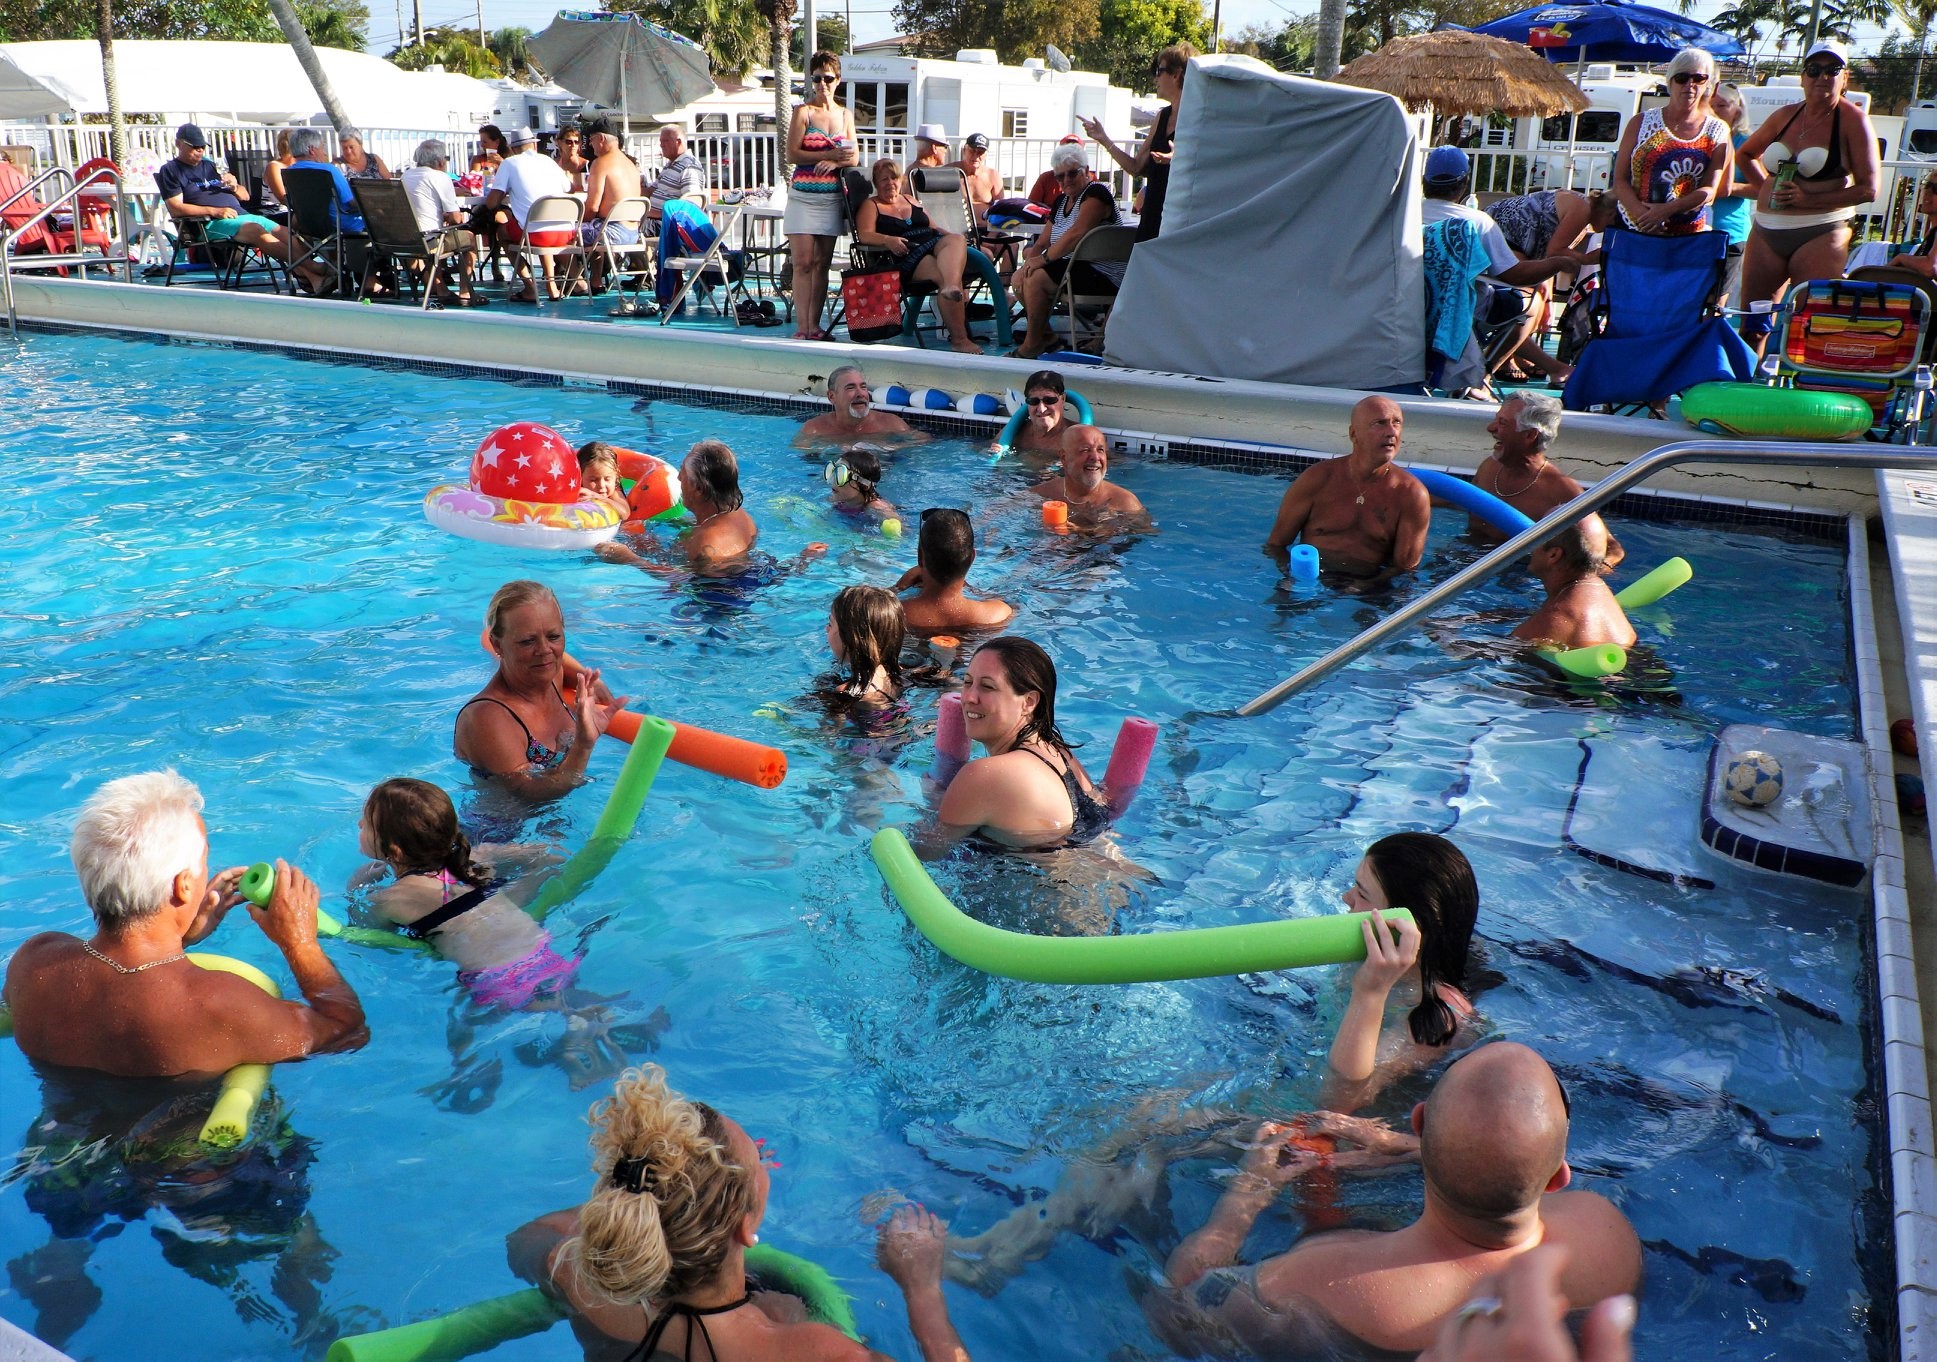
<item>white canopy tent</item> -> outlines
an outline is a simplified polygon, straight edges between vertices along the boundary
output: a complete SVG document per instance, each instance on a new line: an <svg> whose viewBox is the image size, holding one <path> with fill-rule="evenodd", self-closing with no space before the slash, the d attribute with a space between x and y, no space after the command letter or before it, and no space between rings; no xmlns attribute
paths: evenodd
<svg viewBox="0 0 1937 1362"><path fill-rule="evenodd" d="M122 40L114 44L122 107L129 114L159 114L171 120L200 115L232 121L278 125L306 122L322 114L321 104L291 49L284 44L201 41ZM497 92L483 81L446 73L410 73L370 54L321 47L316 51L349 117L359 126L442 130L470 127L491 118ZM0 44L0 120L55 119L108 112L99 46L90 40Z"/></svg>
<svg viewBox="0 0 1937 1362"><path fill-rule="evenodd" d="M1414 123L1391 95L1276 73L1246 56L1210 56L1192 60L1178 110L1176 142L1160 238L1137 245L1108 325L1105 352L1113 362L1166 371L1331 387L1394 388L1420 383L1424 370L1425 291L1420 226L1420 166Z"/></svg>

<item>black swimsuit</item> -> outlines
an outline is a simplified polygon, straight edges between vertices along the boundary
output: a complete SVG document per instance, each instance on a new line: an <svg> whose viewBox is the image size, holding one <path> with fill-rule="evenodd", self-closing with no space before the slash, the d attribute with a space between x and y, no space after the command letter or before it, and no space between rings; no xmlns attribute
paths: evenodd
<svg viewBox="0 0 1937 1362"><path fill-rule="evenodd" d="M1061 845L1081 845L1093 840L1108 828L1111 816L1108 808L1080 786L1074 774L1073 763L1065 752L1063 769L1057 773L1071 802L1073 819L1070 833ZM1023 748L1054 771L1057 767L1044 754L1034 748Z"/></svg>
<svg viewBox="0 0 1937 1362"><path fill-rule="evenodd" d="M753 1295L750 1291L736 1301L713 1307L694 1307L681 1302L667 1304L648 1330L638 1349L628 1355L626 1362L649 1362L662 1335L674 1318L684 1316L690 1321L683 1357L684 1362L692 1362L695 1335L706 1342L708 1360L718 1362L718 1356L704 1322L705 1317L728 1313L750 1303Z"/></svg>

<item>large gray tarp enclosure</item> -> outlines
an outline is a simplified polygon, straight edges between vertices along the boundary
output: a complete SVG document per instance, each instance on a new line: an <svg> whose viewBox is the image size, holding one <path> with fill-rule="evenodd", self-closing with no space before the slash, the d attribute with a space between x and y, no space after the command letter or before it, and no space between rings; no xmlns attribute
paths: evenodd
<svg viewBox="0 0 1937 1362"><path fill-rule="evenodd" d="M1333 387L1388 388L1419 384L1424 372L1424 309L1418 152L1411 122L1397 101L1387 94L1278 74L1245 57L1211 56L1192 60L1178 109L1175 152L1160 238L1137 245L1107 329L1106 354L1112 362L1155 370Z"/></svg>

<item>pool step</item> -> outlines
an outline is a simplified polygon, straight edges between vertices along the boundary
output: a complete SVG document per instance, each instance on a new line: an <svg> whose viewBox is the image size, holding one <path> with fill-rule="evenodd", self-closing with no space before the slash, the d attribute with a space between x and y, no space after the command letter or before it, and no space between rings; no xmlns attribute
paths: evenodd
<svg viewBox="0 0 1937 1362"><path fill-rule="evenodd" d="M1866 880L1875 851L1869 755L1862 744L1740 723L1723 729L1710 755L1701 825L1701 840L1716 852L1765 870L1802 876L1841 887L1858 888ZM1724 786L1732 763L1751 751L1767 754L1781 765L1781 792L1772 802L1758 808L1737 802Z"/></svg>

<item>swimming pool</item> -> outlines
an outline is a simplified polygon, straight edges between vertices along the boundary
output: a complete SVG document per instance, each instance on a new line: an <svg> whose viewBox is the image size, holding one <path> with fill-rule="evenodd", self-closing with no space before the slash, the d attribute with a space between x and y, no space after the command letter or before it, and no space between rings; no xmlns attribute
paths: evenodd
<svg viewBox="0 0 1937 1362"><path fill-rule="evenodd" d="M892 580L913 546L847 532L824 514L818 465L788 448L796 417L215 349L41 335L0 365L27 423L0 478L8 594L0 604L0 747L9 781L0 946L84 920L64 850L75 807L103 778L169 763L203 784L217 863L286 854L335 891L355 866L355 811L378 779L413 773L461 790L448 724L487 673L475 636L488 593L510 576L539 575L564 598L574 651L669 715L784 746L789 782L765 793L668 767L634 841L559 922L590 951L582 976L683 1088L734 1113L782 1159L766 1239L816 1258L849 1283L876 1346L913 1356L896 1293L872 1269L864 1212L888 1191L918 1197L973 1233L1044 1190L1152 1098L1264 1114L1309 1101L1344 991L1331 972L1081 991L985 979L940 958L907 928L873 877L866 835L917 818L926 748L841 736L802 697L820 670L825 600L842 583ZM1561 819L1587 748L1617 750L1665 818L1714 730L1736 720L1852 735L1841 546L1794 536L1628 521L1619 526L1636 572L1676 552L1697 563L1697 582L1637 621L1676 676L1675 693L1628 700L1556 688L1513 664L1453 656L1427 634L1405 641L1263 720L1213 718L1383 613L1387 601L1286 591L1256 550L1283 482L1216 468L1122 462L1115 473L1154 510L1160 534L1100 545L1046 538L1014 492L1019 472L958 441L897 460L882 491L903 508L972 504L985 535L974 583L1011 597L1062 667L1064 728L1098 754L1130 710L1166 724L1150 783L1122 829L1127 867L1083 858L1049 877L1008 863L951 863L937 873L961 898L1018 918L1215 924L1273 911L1330 912L1365 842L1401 826L1452 832L1478 870L1492 987L1479 1002L1495 1028L1550 1055L1577 1101L1572 1162L1624 1206L1650 1246L1639 1350L1851 1358L1881 1351L1891 1281L1866 1043L1869 988L1855 898L1702 862L1713 889L1614 870L1563 846ZM276 1085L300 1143L254 1201L180 1197L123 1233L112 1215L49 1248L44 1201L18 1176L0 1194L0 1253L19 1267L0 1313L92 1357L281 1355L509 1290L502 1234L586 1192L583 1111L599 1085L572 1090L556 1025L518 1015L485 1021L474 1054L500 1076L487 1105L476 1068L448 1094L452 970L429 960L335 948L375 1033L363 1053L282 1069ZM834 545L828 559L734 604L575 555L543 557L456 541L428 528L418 504L495 424L530 419L664 453L721 433L739 450L764 546L783 560L810 539ZM1192 1159L1171 1170L1168 1204L1101 1244L1067 1236L991 1301L951 1287L957 1324L977 1357L1161 1356L1127 1288L1208 1211L1225 1159ZM617 755L600 753L595 783L541 823L569 845L591 826ZM1351 1188L1366 1216L1396 1222L1416 1198L1416 1177ZM24 1131L39 1094L23 1061L0 1049L6 1111ZM1437 581L1470 552L1441 518L1423 575ZM269 964L274 953L235 921L208 945ZM1282 1248L1297 1226L1285 1211L1263 1219L1246 1256ZM1526 582L1502 581L1471 597L1475 612L1525 603ZM557 1356L563 1333L505 1346L505 1358Z"/></svg>

